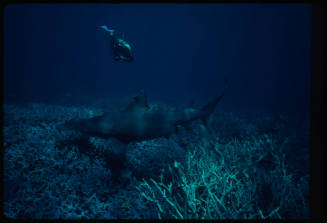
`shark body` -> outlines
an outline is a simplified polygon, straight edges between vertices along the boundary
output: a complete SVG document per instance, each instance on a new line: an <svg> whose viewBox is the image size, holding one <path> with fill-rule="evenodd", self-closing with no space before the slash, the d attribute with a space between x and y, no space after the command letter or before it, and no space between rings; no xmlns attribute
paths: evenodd
<svg viewBox="0 0 327 223"><path fill-rule="evenodd" d="M145 92L141 91L138 95L133 98L131 102L124 110L104 113L103 115L94 117L93 118L74 121L70 121L69 124L79 131L90 136L94 136L104 138L108 138L112 137L117 139L122 142L127 143L135 141L140 141L152 139L160 137L167 137L175 131L177 126L179 125L183 126L195 120L200 119L206 121L207 119L214 110L216 106L223 96L224 93L215 98L206 105L200 109L189 108L183 109L168 109L167 107L159 106L148 106L147 99Z"/></svg>

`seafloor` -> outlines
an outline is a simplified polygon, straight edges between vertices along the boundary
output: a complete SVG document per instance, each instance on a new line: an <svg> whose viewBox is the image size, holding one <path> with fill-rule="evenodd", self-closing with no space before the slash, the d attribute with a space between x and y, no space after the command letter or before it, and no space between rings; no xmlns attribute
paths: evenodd
<svg viewBox="0 0 327 223"><path fill-rule="evenodd" d="M261 112L236 113L219 108L212 114L206 126L202 121L195 121L187 127L180 127L177 133L167 138L162 138L125 145L114 139L105 139L83 136L78 132L61 127L66 121L92 117L102 113L102 108L96 107L38 104L4 104L4 215L9 218L64 219L176 219L262 219L309 218L309 120L300 120L288 114Z"/></svg>

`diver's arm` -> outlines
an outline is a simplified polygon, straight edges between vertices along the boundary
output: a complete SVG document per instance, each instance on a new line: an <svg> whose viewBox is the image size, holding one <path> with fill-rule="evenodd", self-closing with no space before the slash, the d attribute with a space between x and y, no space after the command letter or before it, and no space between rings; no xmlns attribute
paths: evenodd
<svg viewBox="0 0 327 223"><path fill-rule="evenodd" d="M113 36L115 31L114 29L109 29L107 26L103 25L99 27L110 33L110 36Z"/></svg>

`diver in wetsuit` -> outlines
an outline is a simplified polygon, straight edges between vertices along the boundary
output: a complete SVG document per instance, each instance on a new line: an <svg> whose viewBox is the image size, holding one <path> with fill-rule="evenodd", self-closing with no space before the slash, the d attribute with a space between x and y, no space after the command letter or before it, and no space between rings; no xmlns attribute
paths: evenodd
<svg viewBox="0 0 327 223"><path fill-rule="evenodd" d="M106 26L101 26L99 27L110 33L111 39L111 48L113 49L114 57L115 60L118 61L120 60L129 62L134 60L134 51L132 46L122 38L119 37L114 34L116 30L110 29Z"/></svg>

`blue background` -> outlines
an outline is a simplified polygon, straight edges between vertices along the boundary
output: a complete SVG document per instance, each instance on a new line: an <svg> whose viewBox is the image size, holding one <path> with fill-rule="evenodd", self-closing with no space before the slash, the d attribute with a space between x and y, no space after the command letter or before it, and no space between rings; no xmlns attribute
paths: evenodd
<svg viewBox="0 0 327 223"><path fill-rule="evenodd" d="M91 102L99 98L124 97L134 94L143 88L147 91L149 99L169 103L186 103L194 97L198 102L203 103L220 93L224 85L224 76L228 77L230 85L220 106L231 106L237 109L261 109L296 112L308 110L310 99L311 5L306 4L132 4L16 4L6 6L4 17L4 94L6 103L34 101L50 103L55 103L68 94ZM130 63L113 61L108 34L97 27L105 25L124 34L125 39L135 45L136 51L135 61Z"/></svg>

